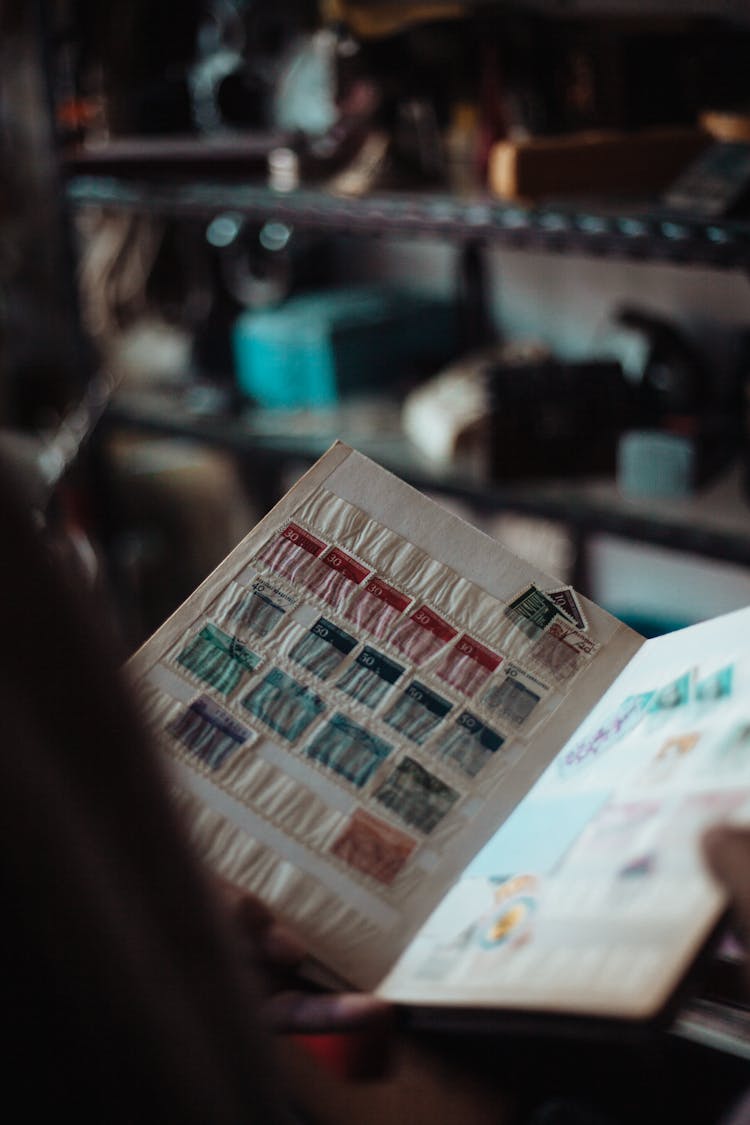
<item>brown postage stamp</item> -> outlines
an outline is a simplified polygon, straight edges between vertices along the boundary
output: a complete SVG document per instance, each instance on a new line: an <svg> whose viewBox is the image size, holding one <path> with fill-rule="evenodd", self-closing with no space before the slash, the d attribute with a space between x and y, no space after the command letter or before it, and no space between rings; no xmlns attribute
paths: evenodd
<svg viewBox="0 0 750 1125"><path fill-rule="evenodd" d="M384 884L391 884L406 862L416 846L415 840L362 809L357 809L348 824L332 845L331 851L349 865Z"/></svg>

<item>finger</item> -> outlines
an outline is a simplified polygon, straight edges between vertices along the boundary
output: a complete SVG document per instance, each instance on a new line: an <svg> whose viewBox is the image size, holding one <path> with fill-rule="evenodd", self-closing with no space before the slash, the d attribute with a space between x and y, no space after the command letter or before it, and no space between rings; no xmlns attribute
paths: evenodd
<svg viewBox="0 0 750 1125"><path fill-rule="evenodd" d="M220 877L217 881L217 886L221 903L232 919L239 923L243 929L253 933L259 933L270 927L273 922L273 914L258 897L247 891Z"/></svg>
<svg viewBox="0 0 750 1125"><path fill-rule="evenodd" d="M703 849L710 868L718 880L724 885L731 895L740 918L744 927L750 928L750 829L727 826L718 826L707 831L703 838Z"/></svg>
<svg viewBox="0 0 750 1125"><path fill-rule="evenodd" d="M282 969L290 969L298 967L303 961L307 955L306 946L292 933L282 925L274 923L261 935L259 946L259 955L273 966Z"/></svg>
<svg viewBox="0 0 750 1125"><path fill-rule="evenodd" d="M750 828L721 825L709 829L703 836L703 849L711 869L719 880L732 889L739 883L750 881Z"/></svg>
<svg viewBox="0 0 750 1125"><path fill-rule="evenodd" d="M278 993L269 1000L265 1008L267 1017L275 1030L303 1034L351 1031L388 1025L392 1014L392 1006L369 995L351 994L323 994L289 991Z"/></svg>
<svg viewBox="0 0 750 1125"><path fill-rule="evenodd" d="M216 882L221 903L232 924L235 933L245 945L245 954L255 961L261 961L269 970L281 970L285 972L298 967L307 955L307 948L294 934L281 924L276 922L272 913L256 896L219 877Z"/></svg>

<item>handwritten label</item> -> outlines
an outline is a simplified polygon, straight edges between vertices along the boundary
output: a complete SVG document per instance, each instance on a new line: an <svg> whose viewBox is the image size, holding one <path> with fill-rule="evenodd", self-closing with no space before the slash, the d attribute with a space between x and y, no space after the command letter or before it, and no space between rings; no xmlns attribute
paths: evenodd
<svg viewBox="0 0 750 1125"><path fill-rule="evenodd" d="M590 765L637 726L654 695L652 691L627 698L610 718L606 720L593 732L561 754L558 760L561 775L566 776Z"/></svg>

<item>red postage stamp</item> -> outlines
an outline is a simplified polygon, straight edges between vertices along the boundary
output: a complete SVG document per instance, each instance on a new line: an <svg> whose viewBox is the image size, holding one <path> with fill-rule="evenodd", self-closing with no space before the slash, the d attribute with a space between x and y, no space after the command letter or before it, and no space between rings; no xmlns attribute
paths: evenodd
<svg viewBox="0 0 750 1125"><path fill-rule="evenodd" d="M310 568L312 562L320 556L327 545L296 524L290 523L261 550L258 557L276 572L293 582L300 581Z"/></svg>
<svg viewBox="0 0 750 1125"><path fill-rule="evenodd" d="M502 657L464 633L453 648L448 650L435 671L441 678L469 696L473 696L502 662Z"/></svg>
<svg viewBox="0 0 750 1125"><path fill-rule="evenodd" d="M393 629L400 616L413 600L375 576L366 582L345 612L348 617L358 626L366 629L379 638L387 637Z"/></svg>

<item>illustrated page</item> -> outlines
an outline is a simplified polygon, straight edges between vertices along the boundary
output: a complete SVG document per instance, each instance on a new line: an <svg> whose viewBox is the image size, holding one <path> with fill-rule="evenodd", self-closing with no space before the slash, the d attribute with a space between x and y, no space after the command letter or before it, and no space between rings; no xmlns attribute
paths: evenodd
<svg viewBox="0 0 750 1125"><path fill-rule="evenodd" d="M366 988L376 984L467 863L536 779L560 746L642 642L642 638L583 598L514 557L490 539L347 447L337 443L129 663L150 720L175 769L177 796L193 825L200 850L220 872L257 893L305 939L315 956L345 979Z"/></svg>
<svg viewBox="0 0 750 1125"><path fill-rule="evenodd" d="M538 783L474 860L408 950L382 991L416 1002L470 1004L640 1017L660 1011L720 914L724 899L704 869L699 848L700 834L714 821L750 821L750 610L743 611L647 642L541 777Z"/></svg>

